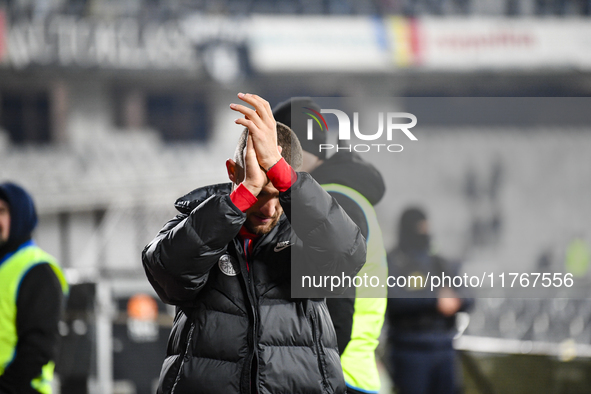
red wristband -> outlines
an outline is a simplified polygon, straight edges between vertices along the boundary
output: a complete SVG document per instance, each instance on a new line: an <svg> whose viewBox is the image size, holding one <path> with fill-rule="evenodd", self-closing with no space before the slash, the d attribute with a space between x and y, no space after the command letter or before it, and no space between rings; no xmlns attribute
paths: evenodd
<svg viewBox="0 0 591 394"><path fill-rule="evenodd" d="M267 176L274 186L280 192L284 192L290 188L293 183L297 180L297 174L289 164L282 157L278 162L271 167L267 172Z"/></svg>
<svg viewBox="0 0 591 394"><path fill-rule="evenodd" d="M243 212L247 210L256 203L257 199L242 183L230 194L230 197L235 206Z"/></svg>

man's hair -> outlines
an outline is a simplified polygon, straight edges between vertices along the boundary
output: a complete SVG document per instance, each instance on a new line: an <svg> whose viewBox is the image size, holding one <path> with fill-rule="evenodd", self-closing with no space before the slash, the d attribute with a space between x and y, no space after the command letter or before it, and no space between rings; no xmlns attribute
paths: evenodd
<svg viewBox="0 0 591 394"><path fill-rule="evenodd" d="M303 154L301 145L296 135L289 127L282 123L277 122L277 143L282 149L281 155L292 168L297 171L301 166L303 162ZM248 128L245 128L241 134L234 155L234 160L240 167L244 168L243 153L246 146L248 133Z"/></svg>

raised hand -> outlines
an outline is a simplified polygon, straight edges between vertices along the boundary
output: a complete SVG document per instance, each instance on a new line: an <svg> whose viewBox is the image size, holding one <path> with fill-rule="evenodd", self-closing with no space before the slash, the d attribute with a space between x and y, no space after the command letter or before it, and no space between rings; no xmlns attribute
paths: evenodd
<svg viewBox="0 0 591 394"><path fill-rule="evenodd" d="M254 110L241 104L231 104L230 108L243 114L244 118L235 119L235 123L245 126L249 129L249 135L252 136L252 141L258 162L262 168L266 171L268 170L281 159L280 150L277 145L277 141L276 122L273 116L271 108L268 102L262 98L256 95L239 93L238 96L241 100L253 106Z"/></svg>
<svg viewBox="0 0 591 394"><path fill-rule="evenodd" d="M268 183L268 179L266 175L260 167L254 147L251 132L248 133L246 146L244 150L244 156L245 176L242 183L254 196L258 196L263 187Z"/></svg>

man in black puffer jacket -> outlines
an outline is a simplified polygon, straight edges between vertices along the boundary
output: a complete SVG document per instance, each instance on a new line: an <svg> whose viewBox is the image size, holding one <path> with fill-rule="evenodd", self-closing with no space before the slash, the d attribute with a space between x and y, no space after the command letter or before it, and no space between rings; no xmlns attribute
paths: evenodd
<svg viewBox="0 0 591 394"><path fill-rule="evenodd" d="M226 163L231 184L212 185L194 191L175 202L180 215L170 221L144 250L142 260L149 280L163 301L177 306L177 312L160 378L158 393L311 393L346 393L335 334L324 299L291 298L291 264L304 264L317 275L354 276L363 265L366 255L365 241L358 228L335 201L306 173L295 173L290 165L296 168L301 164L301 148L290 129L275 122L269 104L258 96L238 94L239 98L255 108L232 104L231 108L243 114L236 122L248 128L237 147L235 159ZM291 223L292 211L297 221Z"/></svg>

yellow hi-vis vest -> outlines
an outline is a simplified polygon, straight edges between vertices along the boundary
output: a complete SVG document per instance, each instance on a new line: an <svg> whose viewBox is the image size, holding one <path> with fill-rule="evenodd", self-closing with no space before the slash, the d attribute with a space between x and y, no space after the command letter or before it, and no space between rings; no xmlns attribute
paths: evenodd
<svg viewBox="0 0 591 394"><path fill-rule="evenodd" d="M61 284L63 293L68 294L68 285L64 275L55 259L35 245L32 241L20 247L12 256L0 263L0 376L4 373L5 369L14 359L18 337L16 325L17 311L17 298L20 285L24 277L31 268L42 263L48 263L55 273ZM50 361L42 367L41 374L31 381L31 386L41 394L51 394L51 382L53 378L54 362Z"/></svg>
<svg viewBox="0 0 591 394"><path fill-rule="evenodd" d="M339 184L326 184L321 186L329 193L341 193L356 202L363 211L368 224L367 247L366 263L356 276L363 280L363 286L355 286L356 291L351 338L341 357L341 362L346 384L351 388L366 393L378 393L380 389L380 380L375 357L375 351L379 343L379 338L384 321L387 303L387 280L388 270L385 250L381 231L374 208L366 198L354 189ZM356 283L362 283L358 279Z"/></svg>

